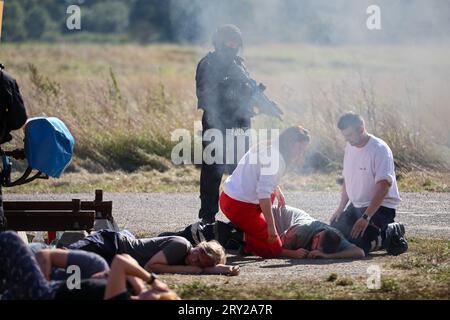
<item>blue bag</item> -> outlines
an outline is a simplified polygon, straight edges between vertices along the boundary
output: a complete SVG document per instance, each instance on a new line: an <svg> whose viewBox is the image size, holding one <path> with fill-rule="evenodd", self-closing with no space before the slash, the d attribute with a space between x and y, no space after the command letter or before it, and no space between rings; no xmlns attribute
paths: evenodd
<svg viewBox="0 0 450 320"><path fill-rule="evenodd" d="M28 163L31 168L41 171L51 177L59 178L71 161L75 142L73 136L63 122L57 118L52 117L46 118L43 117L30 119L27 123L25 129L25 152Z"/></svg>

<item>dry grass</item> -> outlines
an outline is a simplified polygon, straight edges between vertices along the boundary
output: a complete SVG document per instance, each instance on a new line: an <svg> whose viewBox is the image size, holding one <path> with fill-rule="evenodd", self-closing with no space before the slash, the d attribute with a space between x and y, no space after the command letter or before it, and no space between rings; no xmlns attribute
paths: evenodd
<svg viewBox="0 0 450 320"><path fill-rule="evenodd" d="M125 193L129 192L150 193L171 192L169 193L184 192L197 193L199 189L200 171L193 166L184 166L182 167L175 167L163 172L156 170L141 170L133 172L116 171L101 173L93 173L81 168L78 172L65 173L60 179L41 180L22 186L9 189L4 189L4 193L28 194L45 193L51 194L64 193L90 193L98 188L111 193ZM281 184L286 192L297 191L327 191L339 193L341 187L339 183L341 178L338 172L332 173L318 173L303 175L288 174L284 177ZM450 174L437 172L419 172L413 171L399 175L398 185L401 192L450 192Z"/></svg>
<svg viewBox="0 0 450 320"><path fill-rule="evenodd" d="M201 119L201 113L196 111L195 85L194 80L196 63L208 49L167 45L142 46L130 45L46 45L26 44L14 46L4 46L0 52L0 58L18 79L31 116L48 115L60 117L69 126L77 141L75 156L70 172L106 173L119 170L130 173L155 170L159 172L171 171L170 152L174 144L169 137L174 129L185 128L193 132L193 121ZM412 169L421 171L428 169L448 172L450 155L450 128L447 123L450 116L448 78L450 74L449 48L362 47L274 46L247 48L245 53L252 75L268 86L268 94L282 105L286 113L284 123L257 116L253 127L283 127L300 122L311 130L314 138L312 151L319 151L330 160L331 168L338 169L342 158L344 144L334 123L343 111L352 109L361 113L367 120L370 131L386 139L393 149L399 168L408 172ZM16 133L15 145L19 145L20 133Z"/></svg>
<svg viewBox="0 0 450 320"><path fill-rule="evenodd" d="M290 300L319 299L374 300L435 299L448 300L450 292L450 265L449 254L450 242L446 240L438 240L411 238L409 240L410 248L408 252L398 257L385 256L372 258L371 262L379 265L382 271L381 276L381 285L379 289L368 289L367 284L367 276L344 277L340 271L343 266L337 263L335 272L321 278L307 279L301 274L289 281L280 282L277 278L254 279L243 284L238 278L223 278L212 281L207 277L197 276L187 277L164 275L164 280L185 299L210 299L233 300L245 299L258 300L271 300L286 299Z"/></svg>

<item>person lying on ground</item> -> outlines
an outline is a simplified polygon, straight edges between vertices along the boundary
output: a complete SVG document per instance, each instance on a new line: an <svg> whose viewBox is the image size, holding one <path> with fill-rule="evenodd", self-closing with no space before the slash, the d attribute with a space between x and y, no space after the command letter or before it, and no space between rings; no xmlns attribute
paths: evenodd
<svg viewBox="0 0 450 320"><path fill-rule="evenodd" d="M142 268L150 272L163 273L200 274L211 274L235 276L239 274L239 266L226 265L226 256L224 248L216 241L201 242L195 248L185 238L174 236L137 239L125 233L108 230L101 230L69 246L68 249L75 249L88 251L96 253L103 257L110 263L116 254L128 254L136 260Z"/></svg>
<svg viewBox="0 0 450 320"><path fill-rule="evenodd" d="M69 281L51 281L49 275L53 267L62 268L67 268L70 253L58 251L53 255L49 252L45 252L36 257L27 244L15 233L9 232L0 233L0 283L2 284L0 294L2 300L58 300L62 299L89 300L118 299L141 299L145 300L175 298L179 297L159 280L155 280L150 274L138 266L137 262L130 257L117 256L114 260L111 271L106 270L87 279L81 279L76 287L69 286ZM147 289L143 282L151 283L151 288ZM131 284L129 289L125 289L127 281ZM85 258L92 257L86 254ZM98 263L95 259L92 263Z"/></svg>
<svg viewBox="0 0 450 320"><path fill-rule="evenodd" d="M275 226L282 242L282 250L279 257L300 258L327 258L331 259L344 258L361 258L365 256L363 251L345 239L339 231L325 223L313 218L303 210L287 206L280 208L276 206L272 206L272 210ZM218 239L227 249L234 250L238 250L244 248L244 233L231 224L219 221L209 224L195 223L178 232L165 232L160 235L174 235L184 237L194 245L200 241Z"/></svg>
<svg viewBox="0 0 450 320"><path fill-rule="evenodd" d="M180 231L170 232L164 232L158 235L159 237L172 236L179 236L188 240L194 247L203 241L209 241L216 240L223 246L225 250L238 250L245 245L244 242L244 233L238 229L230 222L225 222L218 220L211 223L204 223L200 221L189 225Z"/></svg>
<svg viewBox="0 0 450 320"><path fill-rule="evenodd" d="M304 211L293 207L287 206L280 208L273 206L272 210L278 234L279 234L283 245L281 255L287 257L301 259L307 258L311 259L320 258L332 259L347 258L361 258L365 257L364 251L348 241L339 231L331 226L312 217Z"/></svg>
<svg viewBox="0 0 450 320"><path fill-rule="evenodd" d="M64 281L70 277L71 273L66 271L66 266L77 266L79 267L81 279L87 279L98 273L108 271L109 267L108 263L100 256L94 253L78 250L46 249L35 252L35 257L44 275L47 280Z"/></svg>

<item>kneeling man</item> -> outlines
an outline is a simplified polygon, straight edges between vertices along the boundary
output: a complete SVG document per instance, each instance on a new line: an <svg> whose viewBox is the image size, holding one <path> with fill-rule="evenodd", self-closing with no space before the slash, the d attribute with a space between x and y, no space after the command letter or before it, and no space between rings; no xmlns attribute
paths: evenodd
<svg viewBox="0 0 450 320"><path fill-rule="evenodd" d="M397 186L392 150L383 140L368 133L363 119L359 115L352 113L346 113L339 119L338 126L347 142L345 150L343 169L344 182L341 194L341 201L331 220L331 225L340 230L344 236L364 250L366 254L372 251L384 249L391 255L398 255L408 250L408 245L404 235L406 230L402 224L394 222L397 207L401 200Z"/></svg>

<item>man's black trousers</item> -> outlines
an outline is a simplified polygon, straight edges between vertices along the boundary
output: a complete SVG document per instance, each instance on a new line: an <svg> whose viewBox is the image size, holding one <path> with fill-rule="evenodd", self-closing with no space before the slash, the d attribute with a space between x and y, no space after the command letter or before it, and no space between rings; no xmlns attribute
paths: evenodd
<svg viewBox="0 0 450 320"><path fill-rule="evenodd" d="M357 220L362 217L367 208L356 208L350 203L342 214L337 222L333 222L331 226L336 228L341 231L348 240L364 250L367 255L370 252L383 247L383 243L385 239L385 232L389 224L394 222L396 211L393 209L381 206L378 210L372 217L368 226L363 236L357 239L351 239L351 233L352 229Z"/></svg>

